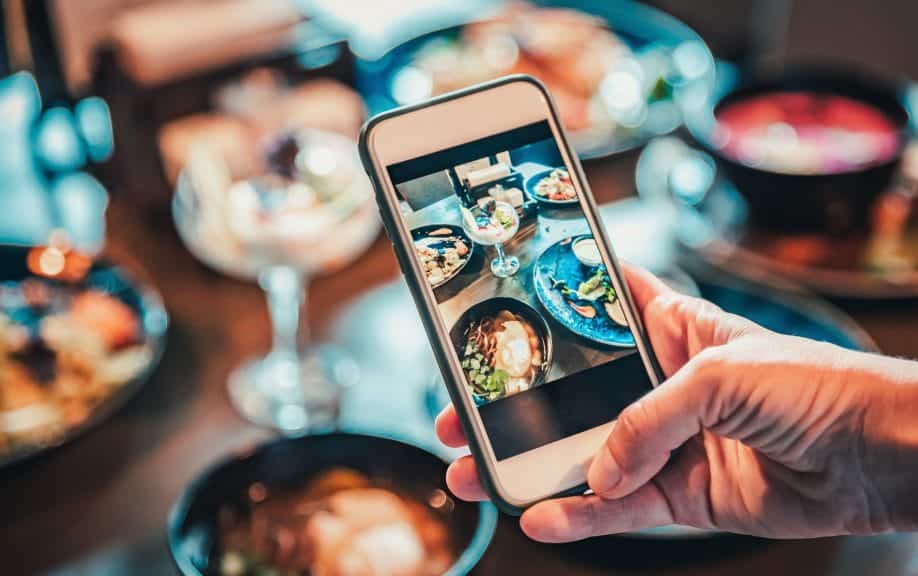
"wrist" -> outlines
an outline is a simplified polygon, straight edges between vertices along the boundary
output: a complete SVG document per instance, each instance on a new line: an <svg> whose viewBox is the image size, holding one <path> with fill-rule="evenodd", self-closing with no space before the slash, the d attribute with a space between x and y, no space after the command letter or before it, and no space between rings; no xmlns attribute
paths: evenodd
<svg viewBox="0 0 918 576"><path fill-rule="evenodd" d="M867 483L867 495L878 526L900 531L918 530L918 498L915 491L918 486L918 362L869 355L864 382L867 401L867 410L863 425L861 444L862 469Z"/></svg>

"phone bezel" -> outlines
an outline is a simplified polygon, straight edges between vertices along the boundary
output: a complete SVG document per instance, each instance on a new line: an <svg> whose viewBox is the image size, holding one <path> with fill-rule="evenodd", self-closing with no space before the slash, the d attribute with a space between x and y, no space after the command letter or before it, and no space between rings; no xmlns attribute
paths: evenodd
<svg viewBox="0 0 918 576"><path fill-rule="evenodd" d="M389 165L518 127L538 120L547 120L564 161L573 169L581 207L598 245L614 286L625 303L624 310L652 385L659 385L663 377L613 250L597 216L598 212L578 157L568 143L549 92L536 78L524 75L513 75L434 98L416 105L399 108L373 117L362 128L360 140L361 159L373 182L382 218L418 308L433 348L451 399L455 405L486 490L504 511L515 514L539 500L564 494L581 493L586 489L583 479L586 460L598 446L596 438L604 438L611 422L501 461L496 459L474 402L465 390L464 376L448 335L448 330L437 311L437 303L417 261L410 252L413 248L410 231L400 214L396 192L386 169ZM508 463L529 482L542 476L530 474L537 462L556 464L562 456L568 459L567 469L575 472L579 480L576 485L553 488L541 486L522 497L519 490L508 490L500 469ZM432 145L430 141L411 140L406 144L405 134L417 130L423 122L444 113L442 120L455 127L448 143ZM494 93L503 89L509 95L514 95L507 87L519 88L518 97L533 89L526 98L514 100L511 107L500 110L501 114L487 112L497 121L481 123L481 115L486 98L473 102L476 95L491 93L495 97L504 97ZM383 137L399 139L383 143L387 154L380 154L379 127L387 124L396 134ZM411 130L400 132L398 123L411 115L415 116ZM464 99L467 105L457 105L455 101Z"/></svg>

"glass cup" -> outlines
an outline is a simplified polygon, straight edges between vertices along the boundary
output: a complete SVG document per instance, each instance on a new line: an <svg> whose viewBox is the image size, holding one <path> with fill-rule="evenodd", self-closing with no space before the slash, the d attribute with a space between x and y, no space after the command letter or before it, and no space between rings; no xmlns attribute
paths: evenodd
<svg viewBox="0 0 918 576"><path fill-rule="evenodd" d="M193 150L190 162L179 178L173 202L173 216L178 232L190 251L207 265L232 276L256 280L266 294L273 333L269 354L246 362L232 372L228 384L230 397L237 410L252 423L291 432L332 428L337 420L342 389L356 382L359 372L356 363L342 350L331 345L299 344L306 338L302 313L310 278L352 264L378 236L379 224L369 183L361 167L355 142L337 134L306 130L289 137L284 146L288 157L285 166L272 165L264 175L234 182L222 159L203 149Z"/></svg>
<svg viewBox="0 0 918 576"><path fill-rule="evenodd" d="M503 244L512 239L517 232L520 224L519 216L513 206L505 202L497 201L492 198L487 198L482 202L471 207L461 207L463 228L471 240L479 244L494 246L497 255L490 264L490 268L495 277L504 278L512 276L519 270L520 264L517 257L505 253Z"/></svg>

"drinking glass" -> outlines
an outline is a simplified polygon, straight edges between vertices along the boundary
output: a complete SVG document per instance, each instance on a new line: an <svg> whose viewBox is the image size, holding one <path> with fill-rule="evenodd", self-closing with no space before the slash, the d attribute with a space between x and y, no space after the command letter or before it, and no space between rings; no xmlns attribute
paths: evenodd
<svg viewBox="0 0 918 576"><path fill-rule="evenodd" d="M478 244L494 246L497 254L490 264L490 268L495 277L504 278L512 276L519 270L520 264L517 257L506 254L503 245L511 239L517 233L520 221L515 208L507 203L490 198L471 207L461 207L463 228L472 240Z"/></svg>
<svg viewBox="0 0 918 576"><path fill-rule="evenodd" d="M272 163L263 175L233 182L222 159L203 149L193 150L190 162L179 178L173 202L173 216L178 232L190 251L206 264L228 275L256 280L266 294L273 333L271 350L265 356L248 361L233 371L228 382L229 395L236 409L253 423L290 432L331 428L337 420L342 389L356 382L359 371L357 365L343 350L328 344L299 344L306 339L303 311L310 279L354 262L374 240L379 230L379 221L374 208L370 185L361 168L355 142L340 135L308 130L297 132L284 145L285 164Z"/></svg>

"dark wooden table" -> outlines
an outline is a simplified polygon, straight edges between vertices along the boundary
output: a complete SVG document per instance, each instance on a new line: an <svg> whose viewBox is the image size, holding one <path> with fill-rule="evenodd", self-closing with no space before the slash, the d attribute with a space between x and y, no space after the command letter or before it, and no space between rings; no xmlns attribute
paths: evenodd
<svg viewBox="0 0 918 576"><path fill-rule="evenodd" d="M175 574L167 549L164 525L171 506L184 487L203 468L230 451L270 435L245 423L230 407L224 385L229 371L244 358L265 350L270 334L263 296L254 285L231 280L203 268L181 245L165 212L142 211L133 205L131 191L115 191L108 217L111 249L143 264L162 293L172 317L168 348L160 367L141 393L112 419L71 444L31 462L0 473L0 563L2 575L74 575ZM909 535L775 542L735 537L722 537L692 541L646 541L630 538L609 538L567 546L538 545L525 539L512 518L502 518L495 539L476 571L481 574L582 575L600 574L813 575L918 574L918 537ZM380 237L360 265L314 282L307 308L313 333L321 337L332 334L342 314L368 289L389 285L399 274L388 242ZM874 304L848 303L843 305L890 355L918 356L918 302ZM632 188L634 158L587 166L597 196L602 202L626 195Z"/></svg>

